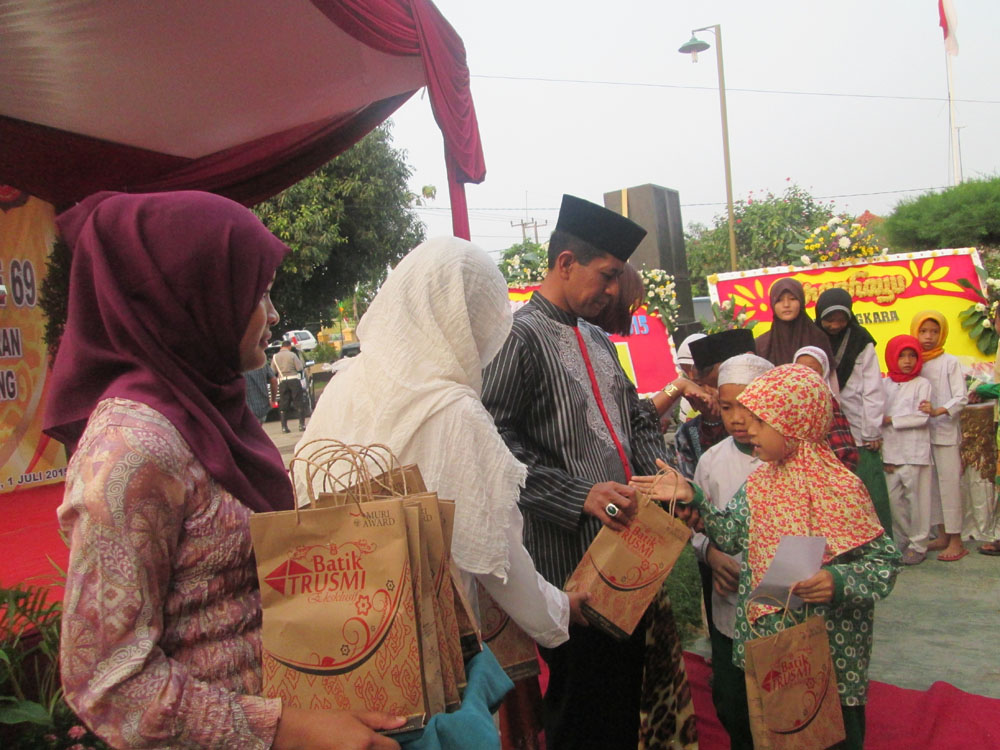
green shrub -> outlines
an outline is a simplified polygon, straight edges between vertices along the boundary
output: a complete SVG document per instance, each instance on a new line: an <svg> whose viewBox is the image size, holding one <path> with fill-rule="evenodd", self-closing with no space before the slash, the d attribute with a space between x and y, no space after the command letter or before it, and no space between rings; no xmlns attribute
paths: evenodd
<svg viewBox="0 0 1000 750"><path fill-rule="evenodd" d="M83 726L64 701L58 667L61 603L48 601L46 586L19 586L0 589L0 747L10 750L41 748L67 748L80 744L97 749L106 747Z"/></svg>
<svg viewBox="0 0 1000 750"><path fill-rule="evenodd" d="M327 362L332 362L338 359L338 353L334 346L328 343L320 343L317 347L310 352L310 358L318 363Z"/></svg>
<svg viewBox="0 0 1000 750"><path fill-rule="evenodd" d="M825 203L813 198L807 191L791 183L780 196L770 191L750 193L747 198L734 201L735 234L739 269L745 270L798 262L803 253L802 242L812 229L825 222L833 215L832 203ZM687 260L694 294L707 295L705 276L731 270L727 214L716 215L711 227L692 223L685 234Z"/></svg>
<svg viewBox="0 0 1000 750"><path fill-rule="evenodd" d="M901 201L891 215L886 218L884 227L891 249L896 252L930 250L943 248L976 247L986 246L995 250L1000 247L1000 176L989 179L971 180L937 193L930 193Z"/></svg>
<svg viewBox="0 0 1000 750"><path fill-rule="evenodd" d="M700 574L692 546L688 544L678 559L665 584L670 598L673 612L682 641L686 646L705 633L702 614L702 591Z"/></svg>

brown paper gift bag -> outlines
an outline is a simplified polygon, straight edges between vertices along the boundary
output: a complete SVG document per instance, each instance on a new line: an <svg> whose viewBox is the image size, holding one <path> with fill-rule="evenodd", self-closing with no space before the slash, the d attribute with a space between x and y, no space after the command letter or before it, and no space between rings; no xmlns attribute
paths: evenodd
<svg viewBox="0 0 1000 750"><path fill-rule="evenodd" d="M419 508L419 527L412 526L411 568L414 572L418 623L424 670L423 677L430 713L457 709L460 704L460 692L466 681L451 585L446 585L450 552L450 531L446 545L444 529L445 520L440 514L436 495L427 492L417 465L401 465L387 446L376 444L367 446L349 445L331 439L321 439L304 445L291 464L291 470L305 472L310 495L317 507L335 507L351 503L364 503L391 496L401 497L406 505L413 503ZM418 554L429 568L423 572L417 559ZM322 491L314 494L314 487L321 482ZM372 478L372 469L381 473ZM439 700L443 688L444 701Z"/></svg>
<svg viewBox="0 0 1000 750"><path fill-rule="evenodd" d="M418 467L414 463L401 466L398 466L371 478L371 486L373 494L377 497L390 496L402 496L423 493L427 491Z"/></svg>
<svg viewBox="0 0 1000 750"><path fill-rule="evenodd" d="M759 750L821 750L836 745L846 737L826 627L823 616L814 615L775 634L745 642L745 674L750 722L755 747Z"/></svg>
<svg viewBox="0 0 1000 750"><path fill-rule="evenodd" d="M422 677L428 713L432 715L445 712L446 706L439 636L438 632L439 622L430 571L426 542L421 527L421 508L419 503L404 501L404 509L407 524L410 564L413 571L414 592L416 605L418 641L421 651Z"/></svg>
<svg viewBox="0 0 1000 750"><path fill-rule="evenodd" d="M436 637L434 645L422 642L428 698L432 714L438 711L437 694L439 681L444 693L444 710L454 711L461 705L460 694L466 683L452 589L450 585L445 585L449 568L446 563L450 556L450 533L445 544L444 521L441 515L436 494L429 493L416 464L401 465L388 446L377 444L367 446L350 446L367 467L374 466L379 473L333 496L335 502L345 502L355 493L366 494L370 492L373 497L404 497L405 504L418 503L420 510L420 527L421 545L427 566L421 587L428 587L418 598L418 618L424 638ZM322 501L330 502L330 494L323 494Z"/></svg>
<svg viewBox="0 0 1000 750"><path fill-rule="evenodd" d="M414 497L422 506L421 520L426 539L432 586L434 592L445 694L448 710L454 710L460 702L460 693L467 685L451 573L450 546L452 533L454 504L446 501L440 501L434 493L424 493Z"/></svg>
<svg viewBox="0 0 1000 750"><path fill-rule="evenodd" d="M383 497L402 497L426 492L426 487L416 464L401 465L388 447L380 444L366 446L350 445L330 439L317 439L301 446L290 466L290 471L304 474L310 502L316 507L331 507L355 500L362 502ZM320 487L319 491L314 490L317 483ZM372 475L372 468L379 473Z"/></svg>
<svg viewBox="0 0 1000 750"><path fill-rule="evenodd" d="M477 593L483 642L488 645L500 665L514 682L541 674L534 640L520 628L489 594L477 580Z"/></svg>
<svg viewBox="0 0 1000 750"><path fill-rule="evenodd" d="M287 705L306 708L379 710L408 718L400 732L424 726L427 715L404 506L402 500L390 499L359 505L253 514L250 523L261 591L264 696L281 697Z"/></svg>
<svg viewBox="0 0 1000 750"><path fill-rule="evenodd" d="M463 663L482 651L482 636L473 607L463 586L461 574L450 555L454 527L455 509L455 501L439 499L438 502L441 516L445 545L449 555L447 574L441 584L451 589L460 643L461 658ZM461 681L464 690L464 667Z"/></svg>
<svg viewBox="0 0 1000 750"><path fill-rule="evenodd" d="M460 571L452 560L450 574L455 604L455 609L460 638L460 642L463 659L467 661L482 651L483 640L475 611L464 587Z"/></svg>
<svg viewBox="0 0 1000 750"><path fill-rule="evenodd" d="M568 591L586 590L591 595L581 609L591 624L617 639L624 640L630 636L659 591L691 536L690 528L641 492L637 492L639 510L626 530L617 532L602 526L564 588Z"/></svg>
<svg viewBox="0 0 1000 750"><path fill-rule="evenodd" d="M418 608L418 619L421 623L421 629L429 634L430 628L422 626L425 614L433 618L435 643L434 650L435 662L442 686L446 710L456 710L460 704L460 687L464 687L465 677L451 587L444 585L448 570L442 566L447 558L438 501L435 493L424 493L404 498L404 505L409 513L411 507L418 512L421 555L421 604ZM430 657L429 651L425 648L425 656ZM425 664L431 663L425 658Z"/></svg>

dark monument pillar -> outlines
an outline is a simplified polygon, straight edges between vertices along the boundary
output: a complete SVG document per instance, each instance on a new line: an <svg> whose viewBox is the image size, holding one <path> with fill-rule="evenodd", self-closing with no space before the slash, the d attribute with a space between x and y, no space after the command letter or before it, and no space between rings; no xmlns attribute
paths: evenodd
<svg viewBox="0 0 1000 750"><path fill-rule="evenodd" d="M605 193L604 202L606 207L619 213L626 214L622 209L623 194L627 196L627 216L649 232L632 256L631 261L636 267L657 268L662 269L674 277L679 305L679 312L676 330L672 331L676 343L687 334L700 329L700 324L695 322L689 274L687 266L679 195L677 191L656 185L648 184Z"/></svg>

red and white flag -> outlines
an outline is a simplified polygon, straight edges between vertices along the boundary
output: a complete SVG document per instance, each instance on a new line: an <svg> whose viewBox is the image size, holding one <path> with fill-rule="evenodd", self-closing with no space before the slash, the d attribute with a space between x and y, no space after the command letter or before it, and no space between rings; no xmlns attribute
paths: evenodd
<svg viewBox="0 0 1000 750"><path fill-rule="evenodd" d="M946 53L956 57L958 53L957 26L956 14L952 0L938 0L940 25L943 31L945 47Z"/></svg>

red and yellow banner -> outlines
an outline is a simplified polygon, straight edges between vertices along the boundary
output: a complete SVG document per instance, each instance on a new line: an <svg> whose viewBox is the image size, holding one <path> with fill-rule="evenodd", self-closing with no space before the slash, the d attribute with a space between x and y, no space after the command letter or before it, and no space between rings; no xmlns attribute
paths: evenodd
<svg viewBox="0 0 1000 750"><path fill-rule="evenodd" d="M62 444L47 437L41 431L42 416L46 399L47 353L44 338L45 318L39 305L39 292L46 268L46 261L55 237L54 211L52 205L5 186L0 186L0 493L64 480L66 461Z"/></svg>
<svg viewBox="0 0 1000 750"><path fill-rule="evenodd" d="M679 375L675 362L675 353L673 343L660 317L648 314L645 307L641 307L633 315L630 335L626 337L615 335L608 336L616 348L621 365L640 393L652 393L662 389ZM509 288L512 310L516 310L528 301L537 286L520 288Z"/></svg>
<svg viewBox="0 0 1000 750"><path fill-rule="evenodd" d="M958 280L964 279L981 291L982 264L975 248L964 248L889 255L846 264L820 263L802 268L793 266L726 273L708 277L710 295L715 303L733 298L736 305L744 308L748 319L758 321L753 333L758 336L770 329L772 318L768 293L773 283L782 278L791 277L801 282L805 291L807 309L813 318L816 300L824 290L834 287L844 288L852 295L854 313L876 340L879 358L884 370L883 356L886 343L894 336L910 332L910 321L916 313L929 309L942 313L949 322L949 335L945 345L946 351L959 357L965 367L973 367L979 362L992 361L992 357L983 355L961 327L958 314L974 303L982 301L976 293L961 285Z"/></svg>

